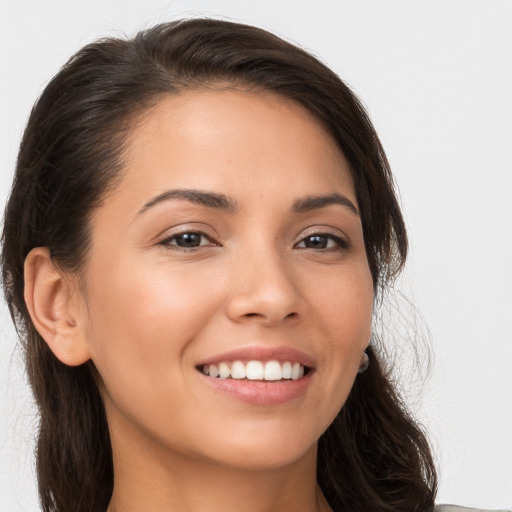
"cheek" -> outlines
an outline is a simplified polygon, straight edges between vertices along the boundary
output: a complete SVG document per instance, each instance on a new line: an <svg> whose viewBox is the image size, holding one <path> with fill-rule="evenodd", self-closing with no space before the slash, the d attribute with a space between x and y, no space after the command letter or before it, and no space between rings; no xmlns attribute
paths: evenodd
<svg viewBox="0 0 512 512"><path fill-rule="evenodd" d="M88 302L91 308L90 315L94 320L89 323L87 336L91 347L92 358L105 380L105 385L117 386L124 382L131 387L145 388L149 385L165 386L170 382L177 369L184 364L184 352L212 315L218 301L213 292L206 289L200 277L173 271L164 265L151 267L145 266L124 265L124 268L110 266L111 272L96 273L88 293Z"/></svg>
<svg viewBox="0 0 512 512"><path fill-rule="evenodd" d="M213 301L209 288L202 277L175 267L163 264L144 265L139 262L132 264L128 261L122 267L117 266L110 272L96 273L94 287L91 291L89 302L95 309L92 317L99 318L111 329L125 331L131 336L134 329L142 334L152 330L152 336L163 329L162 336L167 337L170 332L176 333L183 326L185 331L207 319L203 308L208 309L208 304Z"/></svg>
<svg viewBox="0 0 512 512"><path fill-rule="evenodd" d="M335 345L349 349L353 347L357 350L363 350L369 342L371 331L373 308L373 284L368 267L363 262L359 265L354 265L345 271L333 272L322 281L322 286L313 282L305 284L306 289L311 290L309 302L313 307L317 316L321 318L321 324L325 330L325 336Z"/></svg>
<svg viewBox="0 0 512 512"><path fill-rule="evenodd" d="M182 377L195 371L191 365L188 348L200 334L211 317L220 300L214 294L215 288L205 289L204 279L200 275L174 271L169 265L149 266L139 265L140 272L132 265L110 267L110 272L97 273L89 291L88 302L91 306L91 316L94 320L89 325L88 339L91 345L92 359L103 381L102 390L109 419L111 425L132 425L144 431L151 430L156 435L165 438L167 428L179 440L186 430L183 425L202 424L201 414L189 405L185 397L190 397L187 380ZM179 421L170 421L169 411L183 411ZM161 432L156 426L166 426Z"/></svg>
<svg viewBox="0 0 512 512"><path fill-rule="evenodd" d="M322 356L319 372L325 383L325 391L318 404L318 408L327 410L329 417L327 424L334 419L346 400L356 377L361 361L362 353L369 343L371 332L373 305L373 283L367 265L361 264L346 272L340 272L336 278L334 272L330 280L326 280L322 289L317 287L312 289L317 290L311 296L311 303L315 304L314 315L318 319L314 324L319 330L313 334L323 343L321 352Z"/></svg>

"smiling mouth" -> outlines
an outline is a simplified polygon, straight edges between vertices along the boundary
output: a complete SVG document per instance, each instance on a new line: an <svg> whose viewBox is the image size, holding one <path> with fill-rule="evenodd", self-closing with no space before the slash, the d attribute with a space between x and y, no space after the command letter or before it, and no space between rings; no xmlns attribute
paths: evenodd
<svg viewBox="0 0 512 512"><path fill-rule="evenodd" d="M202 365L197 369L209 377L219 379L250 380L253 381L274 381L299 380L309 373L310 369L297 362L287 361L282 362L275 360L265 361L251 360L245 363L241 361L227 362L221 362L218 364L208 364Z"/></svg>

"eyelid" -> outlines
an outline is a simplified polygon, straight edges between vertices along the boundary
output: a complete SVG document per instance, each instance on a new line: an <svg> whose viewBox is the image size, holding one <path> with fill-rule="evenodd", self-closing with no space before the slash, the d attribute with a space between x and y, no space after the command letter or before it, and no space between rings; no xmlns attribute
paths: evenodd
<svg viewBox="0 0 512 512"><path fill-rule="evenodd" d="M321 251L336 250L336 249L340 250L347 249L349 245L347 241L340 236L329 233L317 233L304 236L296 245L296 247L305 242L306 239L317 236L320 237L325 237L326 239L334 241L336 247L327 247L316 249L312 247L301 247L301 248Z"/></svg>
<svg viewBox="0 0 512 512"><path fill-rule="evenodd" d="M157 245L185 251L192 251L201 247L205 247L220 246L220 244L213 235L206 232L207 230L192 226L193 225L180 225L165 231L157 240ZM171 244L170 242L178 237L188 233L193 233L198 234L207 239L209 243L200 245L196 247L187 248L178 246L177 244Z"/></svg>
<svg viewBox="0 0 512 512"><path fill-rule="evenodd" d="M190 251L196 250L202 247L218 247L222 245L218 241L218 237L209 233L210 229L205 229L205 227L200 227L192 225L179 225L167 230L159 236L156 243L161 246L174 248L179 250ZM295 248L309 237L316 236L320 236L329 238L335 242L337 247L326 248L316 250L334 250L337 248L341 250L348 249L351 245L350 239L340 230L336 228L325 226L315 226L307 229L300 234L300 237L294 245ZM193 247L182 247L175 243L171 243L175 238L188 233L195 233L207 239L208 243Z"/></svg>
<svg viewBox="0 0 512 512"><path fill-rule="evenodd" d="M342 239L346 244L350 244L350 239L343 231L338 228L333 227L324 225L317 225L306 229L300 233L300 237L299 241L301 241L309 236L319 235L326 236L333 236L331 237Z"/></svg>

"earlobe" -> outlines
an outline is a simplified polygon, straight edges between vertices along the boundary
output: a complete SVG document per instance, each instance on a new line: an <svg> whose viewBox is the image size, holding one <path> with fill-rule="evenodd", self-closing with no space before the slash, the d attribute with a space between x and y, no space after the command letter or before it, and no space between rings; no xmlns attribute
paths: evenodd
<svg viewBox="0 0 512 512"><path fill-rule="evenodd" d="M51 259L49 249L45 247L38 247L31 250L25 259L24 272L25 285L24 290L24 298L33 324L54 354L62 362L70 366L76 366L84 363L90 359L89 349L84 334L78 306L73 296L74 291L63 275L56 267Z"/></svg>

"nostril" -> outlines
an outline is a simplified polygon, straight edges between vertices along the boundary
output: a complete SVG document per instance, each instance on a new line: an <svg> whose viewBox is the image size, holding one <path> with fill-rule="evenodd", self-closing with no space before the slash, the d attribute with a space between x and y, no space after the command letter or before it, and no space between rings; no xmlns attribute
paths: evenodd
<svg viewBox="0 0 512 512"><path fill-rule="evenodd" d="M248 313L243 316L247 317L247 318L264 316L264 315L257 313ZM288 314L283 318L294 318L298 315L297 314L296 312L292 312Z"/></svg>

